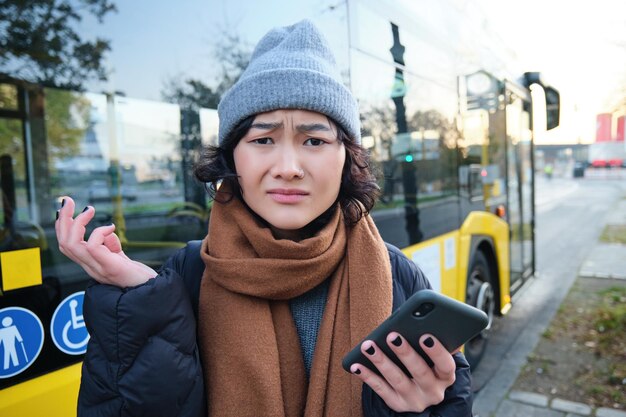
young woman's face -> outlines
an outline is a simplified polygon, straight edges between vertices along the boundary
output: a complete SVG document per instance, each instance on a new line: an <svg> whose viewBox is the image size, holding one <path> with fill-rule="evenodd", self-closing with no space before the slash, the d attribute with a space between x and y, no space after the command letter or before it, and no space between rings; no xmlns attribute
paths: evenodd
<svg viewBox="0 0 626 417"><path fill-rule="evenodd" d="M299 239L298 231L323 213L334 203L338 196L346 153L344 146L337 138L337 129L325 115L305 110L277 110L271 112L263 113L256 116L248 133L239 141L234 150L234 162L244 200L249 207L271 225L274 233L277 237Z"/></svg>

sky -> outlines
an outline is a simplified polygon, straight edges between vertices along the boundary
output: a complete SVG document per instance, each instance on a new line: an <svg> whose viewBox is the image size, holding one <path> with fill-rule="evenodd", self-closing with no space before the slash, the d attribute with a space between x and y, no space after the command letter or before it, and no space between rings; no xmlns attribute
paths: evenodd
<svg viewBox="0 0 626 417"><path fill-rule="evenodd" d="M561 126L555 130L537 135L538 142L563 143L591 142L595 134L595 117L597 113L618 111L618 105L626 94L626 0L567 1L563 0L448 0L462 9L477 8L485 17L484 25L510 49L518 61L516 67L531 71L541 71L548 81L560 90L562 99ZM210 65L211 44L220 31L233 28L257 40L266 29L268 23L262 21L262 14L269 10L279 10L273 17L272 24L287 24L305 16L317 15L334 6L343 4L342 0L327 0L298 2L275 0L246 3L245 11L226 0L188 0L177 2L174 8L170 2L155 2L151 0L134 0L130 2L116 1L119 13L107 15L105 29L86 19L83 30L92 35L98 34L112 40L112 50L107 64L112 70L109 86L96 85L90 90L121 89L138 98L160 100L160 93L167 80L187 74L200 74L207 80L218 70ZM407 0L406 4L413 4L418 12L424 13L429 0ZM140 53L142 65L137 65L137 57ZM146 67L158 69L146 72Z"/></svg>
<svg viewBox="0 0 626 417"><path fill-rule="evenodd" d="M626 1L620 0L570 1L558 0L527 0L520 2L497 0L478 0L490 24L507 45L514 50L523 67L538 69L560 90L562 103L561 126L554 132L548 132L542 140L558 143L590 142L595 136L595 114L606 112L624 115L626 109L622 108L620 113L618 105L626 100ZM535 22L531 27L527 27L528 22Z"/></svg>

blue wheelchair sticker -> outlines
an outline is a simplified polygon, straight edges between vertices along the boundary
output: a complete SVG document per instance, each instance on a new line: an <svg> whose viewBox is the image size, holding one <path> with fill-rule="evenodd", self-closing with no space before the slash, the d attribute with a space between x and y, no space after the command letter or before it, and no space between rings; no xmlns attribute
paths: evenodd
<svg viewBox="0 0 626 417"><path fill-rule="evenodd" d="M43 325L37 316L29 310L19 307L9 307L0 310L0 378L9 378L22 372L35 362L41 351L44 340L44 336Z"/></svg>
<svg viewBox="0 0 626 417"><path fill-rule="evenodd" d="M84 291L73 294L65 298L56 309L52 317L50 328L52 339L57 348L66 354L75 355L79 355L86 352L89 337L83 318L83 307Z"/></svg>

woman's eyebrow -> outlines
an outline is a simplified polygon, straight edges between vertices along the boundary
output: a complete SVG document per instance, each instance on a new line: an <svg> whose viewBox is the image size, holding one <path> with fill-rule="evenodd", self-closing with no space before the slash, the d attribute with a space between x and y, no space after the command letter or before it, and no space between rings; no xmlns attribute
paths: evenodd
<svg viewBox="0 0 626 417"><path fill-rule="evenodd" d="M269 130L273 130L284 127L282 122L254 122L250 127L250 129Z"/></svg>
<svg viewBox="0 0 626 417"><path fill-rule="evenodd" d="M321 123L313 123L311 124L302 124L297 126L296 128L299 132L304 133L312 132L317 131L321 131L328 132L332 130L326 125Z"/></svg>

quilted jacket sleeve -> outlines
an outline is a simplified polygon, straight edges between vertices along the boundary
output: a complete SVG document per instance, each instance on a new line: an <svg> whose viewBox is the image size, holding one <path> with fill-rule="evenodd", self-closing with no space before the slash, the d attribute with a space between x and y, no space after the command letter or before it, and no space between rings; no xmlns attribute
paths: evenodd
<svg viewBox="0 0 626 417"><path fill-rule="evenodd" d="M202 372L196 340L196 323L184 282L172 268L164 268L157 277L140 286L123 289L93 282L86 291L84 305L84 319L91 337L83 364L78 406L78 417L107 416L172 416L197 417L206 416Z"/></svg>
<svg viewBox="0 0 626 417"><path fill-rule="evenodd" d="M462 353L458 353L453 356L456 364L456 379L454 384L445 391L444 399L440 404L430 407L421 413L397 413L391 410L377 394L364 383L362 398L364 414L369 417L379 416L398 417L471 417L473 396L471 389L471 380L470 367ZM415 292L424 289L431 288L430 283L416 264L407 259L400 250L387 244L391 262L393 282L393 307L394 311Z"/></svg>

